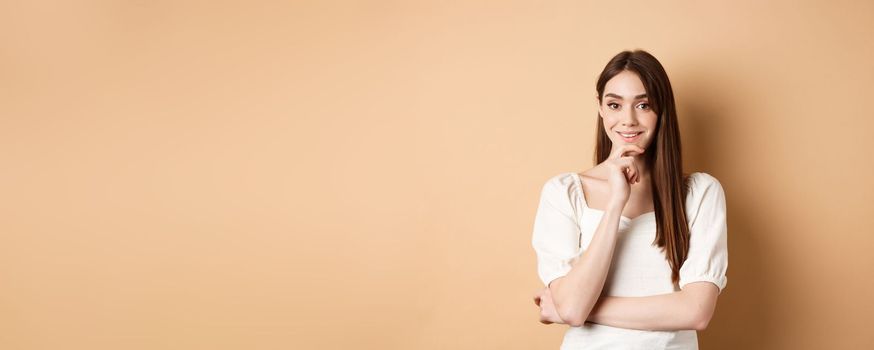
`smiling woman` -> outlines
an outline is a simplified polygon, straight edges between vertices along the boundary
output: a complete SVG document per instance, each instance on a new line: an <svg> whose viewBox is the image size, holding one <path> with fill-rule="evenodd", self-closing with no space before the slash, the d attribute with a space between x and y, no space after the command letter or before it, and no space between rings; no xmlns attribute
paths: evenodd
<svg viewBox="0 0 874 350"><path fill-rule="evenodd" d="M543 324L559 323L569 325L562 343L562 349L629 348L664 349L698 349L696 330L705 329L714 312L717 298L727 284L727 233L725 196L720 182L706 172L683 173L679 130L672 91L666 72L656 58L642 50L620 52L608 63L596 84L598 108L595 166L582 172L564 172L549 178L543 186L533 229L532 244L537 255L538 273L545 286L534 297Z"/></svg>

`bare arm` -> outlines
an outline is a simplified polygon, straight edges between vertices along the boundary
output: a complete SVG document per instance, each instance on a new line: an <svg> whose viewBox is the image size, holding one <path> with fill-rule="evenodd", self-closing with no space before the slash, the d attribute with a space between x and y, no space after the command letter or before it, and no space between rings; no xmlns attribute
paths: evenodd
<svg viewBox="0 0 874 350"><path fill-rule="evenodd" d="M567 274L552 281L547 287L550 291L554 305L559 317L566 323L573 326L580 326L585 322L601 294L612 259L615 247L619 222L624 203L612 202L605 211L589 246L573 264L571 269Z"/></svg>
<svg viewBox="0 0 874 350"><path fill-rule="evenodd" d="M634 154L641 155L645 150L633 144L628 144L615 149L609 158L599 165L605 167L608 173L607 181L610 187L611 196L591 241L581 255L572 264L568 274L550 281L547 287L550 291L559 317L569 325L580 326L584 324L601 294L613 258L621 215L629 197L631 184L640 182L639 171L634 163Z"/></svg>
<svg viewBox="0 0 874 350"><path fill-rule="evenodd" d="M617 327L634 329L671 331L678 330L705 330L714 312L719 291L716 285L709 282L694 282L686 285L682 291L658 295L641 297L602 297L589 315L588 320L595 323Z"/></svg>
<svg viewBox="0 0 874 350"><path fill-rule="evenodd" d="M588 321L590 322L623 328L670 331L675 330L705 330L714 312L719 289L714 284L707 282L695 282L687 285L682 291L658 295L642 297L601 297L589 314ZM558 316L549 289L544 288L535 295L535 302L541 309L541 322L546 324L555 323L567 323Z"/></svg>

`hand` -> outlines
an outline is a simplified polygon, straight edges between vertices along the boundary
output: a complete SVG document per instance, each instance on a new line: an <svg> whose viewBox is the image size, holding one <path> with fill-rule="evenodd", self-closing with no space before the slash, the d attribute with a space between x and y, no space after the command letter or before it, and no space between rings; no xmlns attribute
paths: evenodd
<svg viewBox="0 0 874 350"><path fill-rule="evenodd" d="M602 164L608 168L608 181L611 191L611 201L624 207L630 195L630 185L640 181L640 172L634 162L634 156L639 155L644 153L644 149L634 144L625 144L616 149Z"/></svg>
<svg viewBox="0 0 874 350"><path fill-rule="evenodd" d="M535 293L534 300L535 304L540 307L540 322L544 324L560 323L561 324L565 323L559 316L552 299L550 290L547 288L542 288Z"/></svg>

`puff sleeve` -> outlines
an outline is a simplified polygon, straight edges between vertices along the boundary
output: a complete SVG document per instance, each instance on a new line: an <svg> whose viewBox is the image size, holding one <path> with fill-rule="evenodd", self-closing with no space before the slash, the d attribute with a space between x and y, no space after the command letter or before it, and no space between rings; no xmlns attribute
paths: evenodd
<svg viewBox="0 0 874 350"><path fill-rule="evenodd" d="M696 208L690 219L690 245L687 257L679 272L679 285L681 289L688 283L699 281L706 281L715 284L721 293L727 283L726 273L728 264L726 207L724 191L719 181L707 173L700 173L694 180L688 199L687 209Z"/></svg>
<svg viewBox="0 0 874 350"><path fill-rule="evenodd" d="M571 269L571 263L580 253L580 229L575 217L570 198L568 183L562 181L561 177L557 176L548 180L543 186L541 190L539 205L536 212L533 228L532 243L537 259L537 270L540 279L546 287L556 278L566 275Z"/></svg>

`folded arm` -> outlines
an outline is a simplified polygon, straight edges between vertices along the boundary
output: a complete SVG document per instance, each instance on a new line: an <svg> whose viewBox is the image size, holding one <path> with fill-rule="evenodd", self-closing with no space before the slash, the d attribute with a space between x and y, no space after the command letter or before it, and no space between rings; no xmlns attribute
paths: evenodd
<svg viewBox="0 0 874 350"><path fill-rule="evenodd" d="M601 297L588 316L586 321L616 327L634 329L663 331L686 330L705 330L713 315L719 291L717 286L709 282L694 282L686 285L681 291L665 294L641 297L613 297L609 296ZM555 313L549 289L542 289L535 297L535 302L541 309L541 323L566 323Z"/></svg>
<svg viewBox="0 0 874 350"><path fill-rule="evenodd" d="M647 330L705 330L715 310L717 298L719 292L717 286L709 282L695 282L687 284L682 291L658 295L641 297L602 297L587 319L592 322L616 327Z"/></svg>

